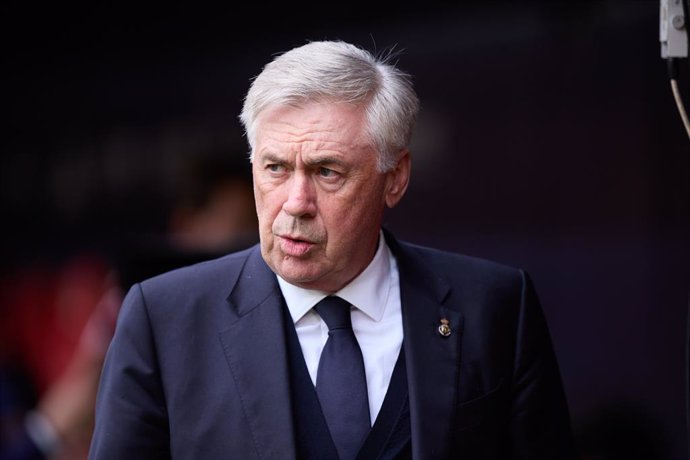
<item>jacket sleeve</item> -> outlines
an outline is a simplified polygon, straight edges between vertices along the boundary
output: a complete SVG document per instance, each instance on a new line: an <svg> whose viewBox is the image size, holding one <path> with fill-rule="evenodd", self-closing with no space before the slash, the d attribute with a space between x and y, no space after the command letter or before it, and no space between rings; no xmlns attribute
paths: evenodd
<svg viewBox="0 0 690 460"><path fill-rule="evenodd" d="M518 317L517 324L512 393L511 419L510 426L514 457L521 460L548 459L568 460L577 458L572 436L570 417L559 369L548 328L533 285L528 275L522 271L523 282L520 311Z"/></svg>
<svg viewBox="0 0 690 460"><path fill-rule="evenodd" d="M155 340L145 301L139 284L135 284L124 299L114 336L108 349L100 381L96 405L96 420L89 453L89 460L125 459L130 458L163 459L170 458L168 420L156 353Z"/></svg>

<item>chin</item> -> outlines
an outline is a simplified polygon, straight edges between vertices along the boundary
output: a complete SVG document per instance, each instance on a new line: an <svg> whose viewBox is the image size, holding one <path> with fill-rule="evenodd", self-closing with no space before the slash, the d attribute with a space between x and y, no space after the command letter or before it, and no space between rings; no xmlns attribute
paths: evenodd
<svg viewBox="0 0 690 460"><path fill-rule="evenodd" d="M288 257L281 257L277 264L275 264L274 271L280 275L284 279L292 284L301 285L307 283L315 283L319 278L318 274L314 272L313 268L301 266L299 265L307 265L307 263L303 261L296 261L292 258Z"/></svg>

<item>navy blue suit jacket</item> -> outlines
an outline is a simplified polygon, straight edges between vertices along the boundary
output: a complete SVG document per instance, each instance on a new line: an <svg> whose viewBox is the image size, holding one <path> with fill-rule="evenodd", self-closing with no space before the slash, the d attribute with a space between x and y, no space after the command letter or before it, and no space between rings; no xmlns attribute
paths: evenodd
<svg viewBox="0 0 690 460"><path fill-rule="evenodd" d="M90 459L295 459L295 443L283 322L286 311L276 277L262 259L258 245L244 251L163 274L133 286L126 297L106 359L99 390ZM386 232L386 239L398 262L414 459L574 459L568 409L548 329L530 280L523 271L487 261L399 242ZM448 319L452 333L446 338L437 332L442 318Z"/></svg>

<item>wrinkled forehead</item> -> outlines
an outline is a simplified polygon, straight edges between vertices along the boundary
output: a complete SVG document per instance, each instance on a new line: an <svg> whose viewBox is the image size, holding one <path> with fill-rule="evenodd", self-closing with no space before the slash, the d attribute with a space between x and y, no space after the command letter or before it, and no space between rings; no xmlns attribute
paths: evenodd
<svg viewBox="0 0 690 460"><path fill-rule="evenodd" d="M255 141L278 134L291 137L297 140L317 136L324 136L337 140L364 146L372 145L368 133L366 111L361 105L340 102L322 101L313 101L302 104L292 104L274 105L265 109L257 116L256 125Z"/></svg>

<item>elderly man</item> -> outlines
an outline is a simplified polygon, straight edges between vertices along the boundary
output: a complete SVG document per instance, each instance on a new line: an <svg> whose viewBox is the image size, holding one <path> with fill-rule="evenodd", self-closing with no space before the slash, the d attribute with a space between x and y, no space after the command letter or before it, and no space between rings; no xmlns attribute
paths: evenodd
<svg viewBox="0 0 690 460"><path fill-rule="evenodd" d="M549 333L529 278L523 271L486 261L404 243L382 228L384 208L397 205L409 183L411 158L408 146L419 104L408 75L389 63L353 45L337 41L309 42L273 59L251 84L241 115L250 149L261 244L246 250L158 276L133 286L124 302L102 376L90 458L267 459L558 459L574 458L568 410Z"/></svg>

